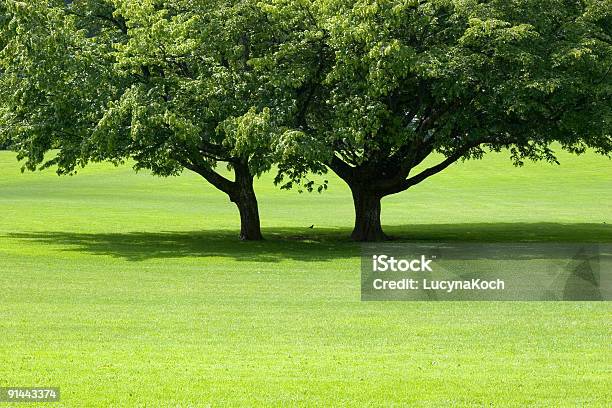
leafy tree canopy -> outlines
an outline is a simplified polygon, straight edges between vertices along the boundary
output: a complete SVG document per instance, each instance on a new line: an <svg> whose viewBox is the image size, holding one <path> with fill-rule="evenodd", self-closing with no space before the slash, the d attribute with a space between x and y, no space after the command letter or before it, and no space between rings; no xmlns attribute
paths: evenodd
<svg viewBox="0 0 612 408"><path fill-rule="evenodd" d="M289 187L309 170L322 171L326 164L350 185L357 212L354 239L384 239L380 223L380 198L403 191L461 159L481 157L486 151L508 149L515 164L521 165L525 159L556 161L553 145L578 154L590 148L607 155L612 151L611 125L612 7L610 0L516 0L512 1L442 0L323 0L311 2L273 1L268 10L280 24L292 22L295 34L272 59L269 65L311 67L302 77L294 95L297 107L292 131L284 133L285 156L278 181ZM413 170L433 153L440 153L445 157L437 165L419 172Z"/></svg>
<svg viewBox="0 0 612 408"><path fill-rule="evenodd" d="M266 16L254 1L228 2L224 1L92 0L29 2L4 0L0 35L4 44L0 55L2 108L0 123L3 132L15 140L19 159L25 159L25 168L57 166L59 174L71 173L91 161L108 160L119 164L127 158L135 160L135 169L148 169L161 176L176 174L186 167L198 173L229 196L239 207L243 224L242 238L258 239L260 235L256 200L252 185L253 177L269 169L273 161L275 118L283 118L287 107L277 101L279 92L274 84L255 70L251 62L274 47L274 31ZM235 180L229 180L214 169L223 161L235 174ZM45 153L55 148L58 152L46 161Z"/></svg>

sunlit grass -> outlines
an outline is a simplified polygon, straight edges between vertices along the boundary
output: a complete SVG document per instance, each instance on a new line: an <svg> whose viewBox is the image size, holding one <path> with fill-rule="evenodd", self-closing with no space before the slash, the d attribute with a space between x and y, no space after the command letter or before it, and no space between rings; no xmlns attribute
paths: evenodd
<svg viewBox="0 0 612 408"><path fill-rule="evenodd" d="M348 190L330 174L330 191L319 196L276 190L267 174L257 184L266 242L239 242L237 209L225 197L192 173L166 180L106 165L94 165L74 177L60 178L49 172L22 175L11 153L1 152L0 163L0 386L60 386L63 406L284 406L289 405L334 406L609 406L612 400L610 376L610 303L461 303L359 302L359 246L347 240L353 211ZM385 231L399 240L510 242L612 242L612 161L591 154L577 158L562 156L561 167L534 163L520 169L513 168L504 155L493 155L480 162L459 164L408 192L383 200Z"/></svg>

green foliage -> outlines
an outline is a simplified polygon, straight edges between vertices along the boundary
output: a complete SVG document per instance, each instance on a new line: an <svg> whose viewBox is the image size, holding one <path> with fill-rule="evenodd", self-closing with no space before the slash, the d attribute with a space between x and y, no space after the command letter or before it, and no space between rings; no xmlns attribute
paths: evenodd
<svg viewBox="0 0 612 408"><path fill-rule="evenodd" d="M380 194L397 192L413 185L405 180L411 169L436 150L449 157L449 162L462 158L479 158L487 150L511 149L514 164L522 164L525 159L557 161L551 145L557 143L566 150L580 154L589 148L608 156L612 150L611 124L612 6L610 0L585 1L547 0L488 1L464 0L397 1L391 0L369 1L322 0L302 4L311 18L302 18L295 26L292 36L274 57L276 66L286 66L299 53L302 57L295 62L297 67L308 66L320 68L306 73L296 86L294 98L298 107L294 125L298 132L288 133L285 142L294 145L280 170L294 180L309 169L306 161L331 163L331 158L340 159L346 166L331 166L343 170L361 168L373 179L392 179ZM293 2L274 1L280 18L293 13ZM318 150L299 148L310 144L312 139L318 140ZM293 163L302 163L297 173ZM304 88L310 96L304 99Z"/></svg>
<svg viewBox="0 0 612 408"><path fill-rule="evenodd" d="M62 1L25 3L3 0L6 18L2 22L1 39L7 44L1 53L2 83L2 129L16 140L20 158L25 159L28 169L58 164L60 173L69 173L90 161L108 160L118 163L133 157L137 168L147 168L160 175L177 174L184 166L212 169L220 162L246 162L255 174L268 170L272 162L272 140L277 118L282 116L274 102L275 87L267 86L250 62L270 48L271 28L260 9L252 1L232 2L216 1L199 4L189 1ZM59 148L59 153L52 161L44 162L44 152Z"/></svg>
<svg viewBox="0 0 612 408"><path fill-rule="evenodd" d="M336 160L335 171L364 167L371 178L390 178L384 193L398 192L423 179L407 180L410 170L436 151L454 160L480 157L488 150L510 149L516 165L527 159L557 161L550 144L556 143L570 152L581 153L590 148L607 155L612 151L611 124L612 9L610 0L524 0L508 1L446 0L319 0L211 1L204 3L187 0L89 0L34 2L2 0L0 23L0 133L12 139L28 170L57 164L60 173L69 173L90 161L135 159L136 168L147 168L160 175L177 174L184 166L208 174L219 162L247 164L252 174L261 174L278 160L280 173L276 181L290 187L310 171L321 173ZM44 159L50 148L60 151L49 162Z"/></svg>
<svg viewBox="0 0 612 408"><path fill-rule="evenodd" d="M79 27L77 18L66 13L61 2L19 2L7 0L2 2L7 14L0 27L0 36L5 45L0 53L0 68L3 73L0 79L1 118L0 123L3 132L13 139L20 159L27 159L26 167L32 170L42 163L44 167L57 164L61 173L72 172L76 165L85 163L89 158L85 149L84 143L109 100L117 95L117 87L120 83L112 71L112 61L104 59L105 53L112 49L110 42L91 37ZM45 152L51 149L59 149L59 153L48 162L44 162Z"/></svg>

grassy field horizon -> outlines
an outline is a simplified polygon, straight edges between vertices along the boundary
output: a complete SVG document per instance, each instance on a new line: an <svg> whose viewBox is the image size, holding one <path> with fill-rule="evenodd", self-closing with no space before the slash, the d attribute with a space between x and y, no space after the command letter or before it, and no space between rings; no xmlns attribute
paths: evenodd
<svg viewBox="0 0 612 408"><path fill-rule="evenodd" d="M143 172L135 174L129 166L92 165L73 177L58 177L52 170L21 174L13 152L0 153L0 386L59 386L62 401L54 406L178 407L197 406L387 406L604 407L612 405L611 302L360 302L359 245L348 240L354 214L348 188L330 174L330 190L320 195L277 190L269 173L256 182L265 242L238 241L239 220L235 205L192 172L163 180ZM546 242L612 242L612 160L590 153L579 157L561 154L561 166L530 162L520 169L512 166L506 154L492 154L479 161L459 163L406 192L383 200L384 231L401 241Z"/></svg>

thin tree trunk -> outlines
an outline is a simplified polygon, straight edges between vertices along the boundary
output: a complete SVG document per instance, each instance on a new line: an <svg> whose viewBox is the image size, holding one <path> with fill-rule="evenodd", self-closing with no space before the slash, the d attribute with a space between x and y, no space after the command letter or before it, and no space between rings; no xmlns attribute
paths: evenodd
<svg viewBox="0 0 612 408"><path fill-rule="evenodd" d="M381 224L381 196L373 192L365 190L352 189L355 211L355 223L351 238L356 241L383 241L389 238L383 232Z"/></svg>

